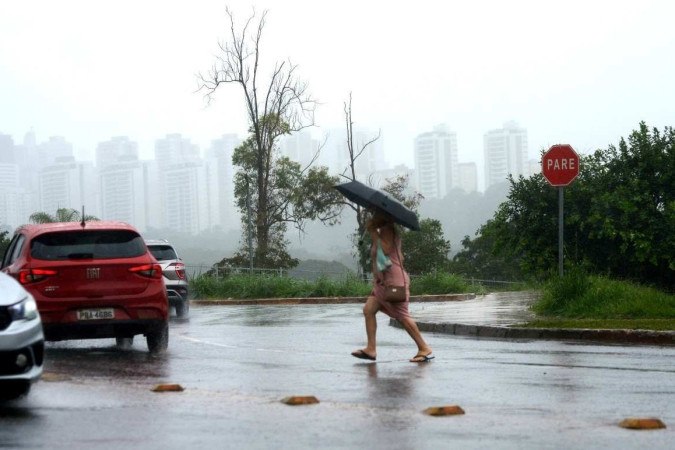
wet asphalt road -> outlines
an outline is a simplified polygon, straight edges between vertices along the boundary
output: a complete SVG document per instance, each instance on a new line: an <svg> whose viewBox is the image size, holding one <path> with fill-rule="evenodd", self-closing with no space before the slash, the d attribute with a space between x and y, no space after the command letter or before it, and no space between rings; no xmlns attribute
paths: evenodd
<svg viewBox="0 0 675 450"><path fill-rule="evenodd" d="M138 337L130 350L117 350L112 340L59 342L48 344L46 374L26 399L0 407L0 448L96 449L279 448L372 448L401 449L451 448L671 448L675 437L675 349L643 346L602 346L571 342L489 340L434 334L425 335L437 354L433 362L419 365L406 362L416 351L405 331L388 326L388 318L380 316L378 363L363 362L348 355L365 341L359 305L316 305L304 306L192 307L190 321L172 320L169 353L158 358L147 354L144 338ZM670 427L666 430L632 431L617 427L618 421L631 416L658 416ZM428 406L458 404L466 410L465 416L431 417L420 413ZM288 395L314 395L322 401L318 405L290 407L279 402ZM179 383L187 389L180 393L153 393L150 388L162 382Z"/></svg>

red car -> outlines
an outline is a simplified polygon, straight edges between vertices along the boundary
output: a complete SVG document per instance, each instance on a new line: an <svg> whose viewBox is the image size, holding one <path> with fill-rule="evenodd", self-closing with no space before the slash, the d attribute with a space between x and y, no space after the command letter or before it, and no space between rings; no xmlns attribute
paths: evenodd
<svg viewBox="0 0 675 450"><path fill-rule="evenodd" d="M136 334L145 334L150 352L162 352L168 347L168 301L162 278L162 268L149 251L137 230L129 224L109 221L80 222L23 225L17 229L2 261L2 271L16 278L35 298L43 323L45 340L103 338L116 338L119 345L130 342Z"/></svg>

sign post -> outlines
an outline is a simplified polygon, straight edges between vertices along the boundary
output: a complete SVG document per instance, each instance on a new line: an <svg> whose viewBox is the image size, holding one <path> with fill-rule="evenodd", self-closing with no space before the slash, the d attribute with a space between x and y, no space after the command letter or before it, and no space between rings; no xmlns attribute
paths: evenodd
<svg viewBox="0 0 675 450"><path fill-rule="evenodd" d="M542 174L551 186L558 187L558 200L559 204L558 211L559 215L558 226L558 268L559 274L562 278L564 272L563 265L563 248L564 238L563 234L564 224L564 187L570 185L578 175L580 162L578 155L570 145L566 144L553 145L542 157Z"/></svg>

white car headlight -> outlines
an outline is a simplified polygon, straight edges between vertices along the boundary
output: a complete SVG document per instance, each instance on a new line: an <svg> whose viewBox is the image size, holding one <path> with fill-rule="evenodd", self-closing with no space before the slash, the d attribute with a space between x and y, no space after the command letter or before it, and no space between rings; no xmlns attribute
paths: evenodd
<svg viewBox="0 0 675 450"><path fill-rule="evenodd" d="M32 297L26 297L25 299L15 304L8 307L9 313L13 320L32 320L38 318L38 314L37 305L35 301Z"/></svg>

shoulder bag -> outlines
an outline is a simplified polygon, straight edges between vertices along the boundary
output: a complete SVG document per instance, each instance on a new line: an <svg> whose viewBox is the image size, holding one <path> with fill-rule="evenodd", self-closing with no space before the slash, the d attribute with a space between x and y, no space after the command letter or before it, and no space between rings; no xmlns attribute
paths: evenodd
<svg viewBox="0 0 675 450"><path fill-rule="evenodd" d="M403 276L404 284L403 286L393 285L385 285L384 300L393 303L397 303L406 301L406 291L405 276L400 260L400 255L398 255L398 248L394 242L399 260L399 266ZM392 264L390 259L383 251L379 237L379 230L378 228L377 257L377 266L379 271L382 272L389 269ZM382 266L380 265L382 260ZM385 267L382 270L381 267Z"/></svg>

